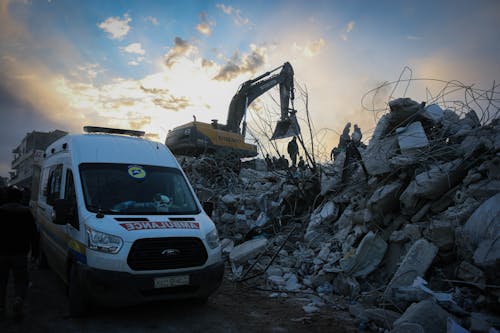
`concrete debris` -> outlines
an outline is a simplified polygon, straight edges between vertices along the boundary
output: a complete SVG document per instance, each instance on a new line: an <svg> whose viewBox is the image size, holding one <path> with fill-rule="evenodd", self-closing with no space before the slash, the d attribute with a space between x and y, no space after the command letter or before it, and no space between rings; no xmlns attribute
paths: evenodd
<svg viewBox="0 0 500 333"><path fill-rule="evenodd" d="M370 231L365 236L360 243L354 254L350 255L350 254L340 260L340 265L344 272L355 277L364 277L369 274L374 270L375 270L383 258L388 244L379 236Z"/></svg>
<svg viewBox="0 0 500 333"><path fill-rule="evenodd" d="M265 250L265 248L269 241L265 238L256 238L258 239L253 239L239 245L235 246L231 252L229 257L232 263L239 264L244 262L255 257Z"/></svg>
<svg viewBox="0 0 500 333"><path fill-rule="evenodd" d="M448 317L452 316L448 312L443 309L432 300L424 300L417 303L414 303L408 307L401 317L394 322L394 327L397 328L404 324L410 323L420 325L425 333L441 333L446 331ZM390 331L394 333L394 330Z"/></svg>
<svg viewBox="0 0 500 333"><path fill-rule="evenodd" d="M397 128L396 130L398 141L399 146L403 154L414 154L420 151L418 150L429 146L429 141L422 126L421 122L412 122L408 126Z"/></svg>
<svg viewBox="0 0 500 333"><path fill-rule="evenodd" d="M434 123L439 123L444 116L444 112L442 108L438 105L436 104L433 104L426 106L422 114L422 116L431 121Z"/></svg>
<svg viewBox="0 0 500 333"><path fill-rule="evenodd" d="M413 283L414 279L419 276L424 276L427 270L436 256L438 249L436 246L424 239L419 239L411 246L389 284L390 288L394 288L408 286Z"/></svg>
<svg viewBox="0 0 500 333"><path fill-rule="evenodd" d="M211 157L183 158L179 160L200 199L213 205L212 217L222 238L223 253L230 262L237 280L249 279L278 295L312 295L328 304L337 304L339 299L359 302L357 321L373 331L410 332L443 332L451 313L461 318L450 324L457 333L458 325L473 332L478 330L481 315L496 311L500 302L499 276L500 247L500 122L497 118L485 124L472 109L461 115L439 104L424 105L406 97L389 102L390 111L381 117L368 144L350 145L336 153L334 161L316 165L316 170L267 170L264 163L254 163L256 168L236 168L230 163ZM323 303L315 301L303 307L307 313L319 311ZM486 331L498 324L487 321ZM405 313L397 320L398 313Z"/></svg>

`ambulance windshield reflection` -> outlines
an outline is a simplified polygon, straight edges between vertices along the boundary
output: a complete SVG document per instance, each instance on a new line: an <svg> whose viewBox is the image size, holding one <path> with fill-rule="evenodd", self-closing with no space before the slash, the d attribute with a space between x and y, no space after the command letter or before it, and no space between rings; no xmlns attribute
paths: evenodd
<svg viewBox="0 0 500 333"><path fill-rule="evenodd" d="M199 213L199 209L191 191L183 175L178 169L158 166L118 164L114 163L87 163L79 165L83 192L87 209L92 212L108 214L131 215L166 214L170 215L195 214Z"/></svg>

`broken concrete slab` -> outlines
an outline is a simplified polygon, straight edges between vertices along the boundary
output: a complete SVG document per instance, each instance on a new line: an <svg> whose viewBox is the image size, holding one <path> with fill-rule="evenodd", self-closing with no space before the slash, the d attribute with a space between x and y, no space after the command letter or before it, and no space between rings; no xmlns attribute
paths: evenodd
<svg viewBox="0 0 500 333"><path fill-rule="evenodd" d="M458 184L459 181L466 175L461 169L462 159L457 159L450 162L433 165L429 170L419 173L403 192L400 197L401 208L407 211L413 212L417 209L417 204L420 199L428 199L433 200L438 198L445 193L451 188Z"/></svg>
<svg viewBox="0 0 500 333"><path fill-rule="evenodd" d="M390 158L396 154L397 146L397 136L391 136L383 138L378 141L371 143L370 144L362 155L363 161L368 173L372 176L378 175L390 172L391 168L389 162Z"/></svg>
<svg viewBox="0 0 500 333"><path fill-rule="evenodd" d="M422 113L424 109L424 104L415 101L410 98L399 98L389 102L389 106L391 113L391 122L394 124L403 124L416 118L416 116Z"/></svg>
<svg viewBox="0 0 500 333"><path fill-rule="evenodd" d="M305 240L310 242L323 234L324 234L324 225L336 219L338 215L339 209L335 203L331 201L329 201L324 204L316 209L311 216L309 222L304 238Z"/></svg>
<svg viewBox="0 0 500 333"><path fill-rule="evenodd" d="M442 108L439 105L435 104L430 104L425 107L422 113L422 116L427 119L433 122L434 123L439 123L442 119L444 116L444 112Z"/></svg>
<svg viewBox="0 0 500 333"><path fill-rule="evenodd" d="M432 300L424 300L417 303L414 303L408 307L401 317L394 322L394 328L407 323L418 324L423 328L425 333L441 333L446 331L447 324L447 320L451 315Z"/></svg>
<svg viewBox="0 0 500 333"><path fill-rule="evenodd" d="M397 181L377 188L373 193L367 202L367 206L373 211L377 213L384 214L399 209L399 200L398 193L402 186L401 182Z"/></svg>
<svg viewBox="0 0 500 333"><path fill-rule="evenodd" d="M364 314L369 321L373 321L377 326L386 329L390 329L393 327L393 323L402 316L398 313L387 309L379 308L369 308L364 310Z"/></svg>
<svg viewBox="0 0 500 333"><path fill-rule="evenodd" d="M405 127L401 127L396 129L397 136L398 140L398 144L400 148L402 154L413 154L417 152L421 149L429 146L429 142L421 122L416 121L411 123Z"/></svg>
<svg viewBox="0 0 500 333"><path fill-rule="evenodd" d="M231 252L229 257L232 263L239 264L245 263L246 261L255 257L265 250L265 249L269 241L265 238L256 238L235 246Z"/></svg>
<svg viewBox="0 0 500 333"><path fill-rule="evenodd" d="M425 235L432 243L438 247L440 251L446 251L450 250L454 247L455 243L454 235L455 225L451 221L447 220L438 219L434 219L430 224L426 230Z"/></svg>
<svg viewBox="0 0 500 333"><path fill-rule="evenodd" d="M470 328L471 332L484 333L491 333L494 327L500 327L500 316L487 313L471 312L471 323Z"/></svg>
<svg viewBox="0 0 500 333"><path fill-rule="evenodd" d="M485 279L483 271L470 263L466 261L462 261L459 266L457 272L457 278L466 281L475 283L480 286L485 284Z"/></svg>
<svg viewBox="0 0 500 333"><path fill-rule="evenodd" d="M390 333L426 333L426 332L422 326L418 324L414 323L402 323L390 330Z"/></svg>
<svg viewBox="0 0 500 333"><path fill-rule="evenodd" d="M477 208L464 225L463 230L466 235L473 246L477 246L482 241L486 239L497 239L500 235L500 192L486 201Z"/></svg>
<svg viewBox="0 0 500 333"><path fill-rule="evenodd" d="M421 236L421 232L419 226L415 224L406 224L401 230L395 231L391 234L389 238L391 242L401 243L410 240L410 241L414 241L418 240Z"/></svg>
<svg viewBox="0 0 500 333"><path fill-rule="evenodd" d="M356 297L360 292L361 289L359 284L355 278L344 274L338 274L333 282L334 291L338 294L352 298Z"/></svg>
<svg viewBox="0 0 500 333"><path fill-rule="evenodd" d="M355 277L362 277L366 276L376 269L384 257L387 247L387 243L378 235L370 231L362 240L353 255L345 257L340 260L340 265L344 272Z"/></svg>
<svg viewBox="0 0 500 333"><path fill-rule="evenodd" d="M407 286L411 285L417 276L424 276L427 270L436 256L438 249L436 246L424 239L419 239L411 246L404 258L400 266L389 283L389 287L392 288Z"/></svg>

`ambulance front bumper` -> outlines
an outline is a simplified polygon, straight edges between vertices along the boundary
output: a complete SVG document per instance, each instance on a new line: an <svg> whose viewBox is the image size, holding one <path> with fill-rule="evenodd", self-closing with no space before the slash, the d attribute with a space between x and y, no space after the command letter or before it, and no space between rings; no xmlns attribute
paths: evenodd
<svg viewBox="0 0 500 333"><path fill-rule="evenodd" d="M178 272L171 274L161 274L157 273L151 274L133 274L125 272L117 272L91 268L87 266L80 266L80 279L84 294L88 296L92 302L108 306L119 306L143 303L154 301L191 298L198 299L206 298L217 290L222 282L224 271L224 264L222 261L202 269L185 272Z"/></svg>

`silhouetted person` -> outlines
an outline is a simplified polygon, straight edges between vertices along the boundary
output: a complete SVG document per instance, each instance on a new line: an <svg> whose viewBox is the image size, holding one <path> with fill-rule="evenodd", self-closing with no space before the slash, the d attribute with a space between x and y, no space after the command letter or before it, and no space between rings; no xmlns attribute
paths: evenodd
<svg viewBox="0 0 500 333"><path fill-rule="evenodd" d="M351 139L349 132L350 132L351 123L349 121L345 126L343 132L340 136L339 141L339 143L337 147L332 149L330 156L332 160L336 158L338 154L342 151L345 151L347 146Z"/></svg>
<svg viewBox="0 0 500 333"><path fill-rule="evenodd" d="M296 137L294 136L292 140L289 142L287 147L287 151L290 157L292 164L292 166L296 166L298 151L298 146L296 142Z"/></svg>
<svg viewBox="0 0 500 333"><path fill-rule="evenodd" d="M268 170L272 170L273 166L272 165L272 161L268 153L267 155L266 153L265 162Z"/></svg>
<svg viewBox="0 0 500 333"><path fill-rule="evenodd" d="M355 145L355 146L359 146L361 142L362 134L360 129L357 124L356 125L355 123L353 132L351 136L351 139Z"/></svg>
<svg viewBox="0 0 500 333"><path fill-rule="evenodd" d="M28 282L27 255L30 249L34 258L37 254L37 232L33 217L28 207L21 204L23 197L23 193L18 189L14 187L10 187L6 189L5 201L7 202L0 206L0 309L0 315L5 315L6 291L10 271L14 279L15 297L13 308L14 315L19 319L22 315L23 305L26 294Z"/></svg>
<svg viewBox="0 0 500 333"><path fill-rule="evenodd" d="M303 171L304 169L305 171L306 167L305 162L302 156L300 156L298 164L298 168Z"/></svg>
<svg viewBox="0 0 500 333"><path fill-rule="evenodd" d="M288 168L289 164L288 160L286 159L284 155L281 155L281 156L278 161L279 165L279 169L281 169L283 170Z"/></svg>

